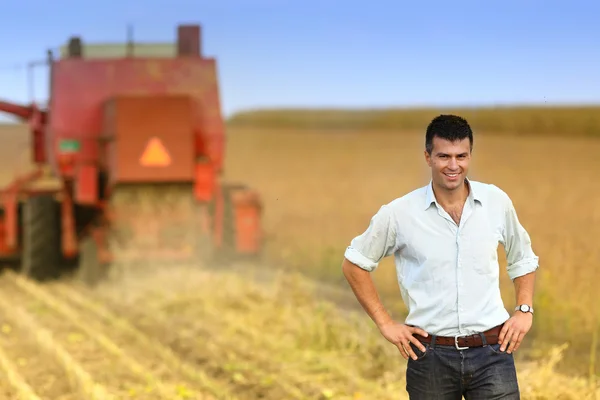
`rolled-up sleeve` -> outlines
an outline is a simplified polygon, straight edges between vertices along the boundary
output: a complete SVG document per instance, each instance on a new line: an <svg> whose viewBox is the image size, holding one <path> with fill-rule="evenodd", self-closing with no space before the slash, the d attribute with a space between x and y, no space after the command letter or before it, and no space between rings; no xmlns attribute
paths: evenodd
<svg viewBox="0 0 600 400"><path fill-rule="evenodd" d="M396 248L396 224L393 215L393 211L389 205L383 205L371 219L368 228L361 234L352 239L350 244L347 248L344 255L347 260L365 270L371 272L375 270L378 266L380 261L385 257L393 254Z"/></svg>
<svg viewBox="0 0 600 400"><path fill-rule="evenodd" d="M531 237L519 221L514 205L507 195L505 205L505 217L504 244L507 260L507 270L511 280L529 273L536 271L539 265L539 257L533 252Z"/></svg>

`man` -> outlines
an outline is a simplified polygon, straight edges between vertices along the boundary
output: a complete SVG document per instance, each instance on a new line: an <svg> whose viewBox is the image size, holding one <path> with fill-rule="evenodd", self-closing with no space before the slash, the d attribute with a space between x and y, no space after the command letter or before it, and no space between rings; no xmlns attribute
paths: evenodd
<svg viewBox="0 0 600 400"><path fill-rule="evenodd" d="M372 218L366 231L354 238L345 253L342 269L356 297L386 339L398 347L403 357L407 359L406 389L412 399L516 399L520 397L513 355L532 325L534 280L539 260L532 250L529 235L519 222L511 200L506 193L494 185L477 182L467 178L473 145L472 129L464 118L452 115L440 115L432 120L426 131L425 159L431 170L431 183L382 206ZM408 309L408 314L404 323L394 321L382 305L370 275L383 258L394 254L401 295ZM517 306L511 316L503 306L499 286L497 251L498 243L503 243L507 257L507 271L515 286Z"/></svg>

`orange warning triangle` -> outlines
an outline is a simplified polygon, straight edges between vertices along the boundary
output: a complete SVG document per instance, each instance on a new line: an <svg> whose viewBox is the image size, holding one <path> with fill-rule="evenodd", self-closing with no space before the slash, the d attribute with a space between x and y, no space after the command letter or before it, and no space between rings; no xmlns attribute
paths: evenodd
<svg viewBox="0 0 600 400"><path fill-rule="evenodd" d="M171 164L171 157L162 143L159 138L153 136L149 141L139 161L142 166L167 166Z"/></svg>

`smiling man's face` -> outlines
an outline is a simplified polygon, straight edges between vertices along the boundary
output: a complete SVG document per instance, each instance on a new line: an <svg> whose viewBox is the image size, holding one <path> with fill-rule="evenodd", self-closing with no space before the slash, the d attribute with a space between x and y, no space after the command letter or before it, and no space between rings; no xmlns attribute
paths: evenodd
<svg viewBox="0 0 600 400"><path fill-rule="evenodd" d="M433 147L431 155L425 150L425 156L427 163L432 171L432 181L435 186L447 191L453 191L462 188L468 173L471 156L471 146L469 138L458 140L452 142L438 137L433 137Z"/></svg>

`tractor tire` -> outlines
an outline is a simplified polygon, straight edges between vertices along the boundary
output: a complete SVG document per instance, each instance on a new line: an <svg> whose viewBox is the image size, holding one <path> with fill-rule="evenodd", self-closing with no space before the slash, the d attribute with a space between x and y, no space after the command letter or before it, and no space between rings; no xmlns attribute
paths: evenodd
<svg viewBox="0 0 600 400"><path fill-rule="evenodd" d="M215 252L215 261L224 266L236 261L240 258L236 250L237 235L235 209L233 202L232 195L235 190L244 189L248 187L243 184L224 184L222 188L223 204L223 215L222 238L221 245Z"/></svg>
<svg viewBox="0 0 600 400"><path fill-rule="evenodd" d="M60 207L54 196L45 194L28 198L23 206L23 241L22 264L21 270L24 275L37 281L46 281L60 278L62 269Z"/></svg>
<svg viewBox="0 0 600 400"><path fill-rule="evenodd" d="M236 245L236 228L235 224L236 222L235 213L232 196L233 191L240 188L244 188L244 185L225 185L223 189L223 213L223 250L227 253L232 255L235 253Z"/></svg>
<svg viewBox="0 0 600 400"><path fill-rule="evenodd" d="M97 229L96 221L91 221L91 228L84 237L80 239L79 248L78 268L75 274L76 279L89 287L94 287L107 277L109 264L103 263L98 257L99 248L93 235L95 229Z"/></svg>

